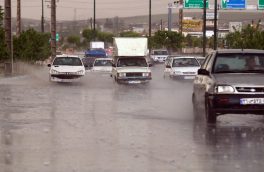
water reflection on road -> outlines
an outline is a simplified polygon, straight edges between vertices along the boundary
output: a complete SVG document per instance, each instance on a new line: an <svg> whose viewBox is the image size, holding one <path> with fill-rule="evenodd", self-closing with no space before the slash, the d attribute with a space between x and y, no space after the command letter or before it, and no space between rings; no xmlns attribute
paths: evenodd
<svg viewBox="0 0 264 172"><path fill-rule="evenodd" d="M0 118L0 172L19 172L23 171L32 172L82 172L93 171L100 172L107 171L120 172L128 171L135 172L186 171L200 172L209 171L263 171L264 154L263 117L247 115L243 116L239 115L221 116L215 126L207 126L203 120L199 121L193 118L191 101L192 83L172 80L163 77L162 65L153 66L153 79L149 84L141 85L117 85L109 75L104 75L89 73L83 79L81 83L65 84L49 83L46 69L37 71L28 76L0 79L0 107L1 111Z"/></svg>

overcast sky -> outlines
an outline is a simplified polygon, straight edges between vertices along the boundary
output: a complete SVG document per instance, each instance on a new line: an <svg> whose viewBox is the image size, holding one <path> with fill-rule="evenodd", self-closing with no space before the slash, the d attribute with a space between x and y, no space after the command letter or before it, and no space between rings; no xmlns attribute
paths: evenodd
<svg viewBox="0 0 264 172"><path fill-rule="evenodd" d="M122 17L142 15L147 15L149 12L149 0L96 0L96 18L111 18L117 16ZM72 20L74 19L81 20L87 19L93 17L93 0L60 0L57 3L57 20ZM22 10L22 18L41 19L41 0L21 0ZM167 8L168 4L175 0L152 0L152 14L162 14L167 13L168 9ZM50 19L50 9L46 6L48 6L49 2L45 2L49 0L44 0L45 5L44 9L45 17L46 19ZM16 10L17 0L12 0L12 17L16 17ZM259 0L247 0L247 4L252 5L256 5ZM0 5L4 6L4 0L0 0ZM209 0L210 4L214 2L214 0ZM220 0L217 1L220 2Z"/></svg>

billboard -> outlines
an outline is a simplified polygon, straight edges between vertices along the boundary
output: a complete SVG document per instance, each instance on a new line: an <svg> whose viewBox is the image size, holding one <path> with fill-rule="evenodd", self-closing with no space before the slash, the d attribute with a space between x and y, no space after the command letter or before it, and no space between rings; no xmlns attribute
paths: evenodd
<svg viewBox="0 0 264 172"><path fill-rule="evenodd" d="M182 23L183 27L183 31L186 32L201 32L202 30L203 24L202 20L198 19L190 19L187 18L183 19Z"/></svg>
<svg viewBox="0 0 264 172"><path fill-rule="evenodd" d="M229 22L229 32L234 32L239 31L239 33L242 29L242 22Z"/></svg>
<svg viewBox="0 0 264 172"><path fill-rule="evenodd" d="M222 0L222 8L225 9L245 9L246 7L246 0Z"/></svg>

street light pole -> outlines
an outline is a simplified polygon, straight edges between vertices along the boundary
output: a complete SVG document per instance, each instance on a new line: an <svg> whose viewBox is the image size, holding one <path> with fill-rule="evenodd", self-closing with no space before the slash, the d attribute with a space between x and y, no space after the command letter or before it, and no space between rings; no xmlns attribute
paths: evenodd
<svg viewBox="0 0 264 172"><path fill-rule="evenodd" d="M214 50L217 50L217 45L218 47L217 42L217 38L218 40L217 35L217 23L218 17L217 19L218 14L217 16L218 11L217 6L217 0L215 0L214 9Z"/></svg>
<svg viewBox="0 0 264 172"><path fill-rule="evenodd" d="M153 1L149 0L149 37L151 37L151 29L152 31L151 24L151 8L152 4L150 3Z"/></svg>
<svg viewBox="0 0 264 172"><path fill-rule="evenodd" d="M41 32L44 32L44 2L43 1L45 0L42 0L42 10L41 23Z"/></svg>
<svg viewBox="0 0 264 172"><path fill-rule="evenodd" d="M206 0L203 0L204 5L203 8L203 55L205 58L206 52Z"/></svg>
<svg viewBox="0 0 264 172"><path fill-rule="evenodd" d="M95 31L96 31L95 25L96 21L96 0L94 0L94 11L93 24L93 33L94 41L96 39L96 35Z"/></svg>

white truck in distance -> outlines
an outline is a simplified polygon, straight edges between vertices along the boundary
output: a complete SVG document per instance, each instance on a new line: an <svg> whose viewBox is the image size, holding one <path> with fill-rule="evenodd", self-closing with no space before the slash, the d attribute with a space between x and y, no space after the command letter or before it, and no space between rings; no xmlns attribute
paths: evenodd
<svg viewBox="0 0 264 172"><path fill-rule="evenodd" d="M105 47L104 42L96 41L91 41L90 44L90 49L105 49Z"/></svg>
<svg viewBox="0 0 264 172"><path fill-rule="evenodd" d="M126 37L122 38L115 37L114 40L113 64L112 73L112 77L114 78L116 82L121 83L145 83L152 79L151 74L150 66L147 62L146 58L148 51L148 45L147 38L136 38L138 37L130 38Z"/></svg>

